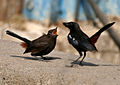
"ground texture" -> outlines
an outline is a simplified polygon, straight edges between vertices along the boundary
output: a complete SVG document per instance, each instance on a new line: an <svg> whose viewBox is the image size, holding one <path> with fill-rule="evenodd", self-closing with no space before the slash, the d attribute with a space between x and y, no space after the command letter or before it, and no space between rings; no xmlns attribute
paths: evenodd
<svg viewBox="0 0 120 85"><path fill-rule="evenodd" d="M47 59L46 61L39 60L33 57L28 54L23 55L24 49L21 48L18 43L11 41L4 40L0 40L0 85L119 85L120 83L120 65L118 65L107 63L91 58L86 57L84 61L84 66L79 66L78 63L80 62L75 63L73 67L70 67L71 64L70 63L78 57L78 56L71 54L67 54L62 52L54 51L48 55L46 55Z"/></svg>

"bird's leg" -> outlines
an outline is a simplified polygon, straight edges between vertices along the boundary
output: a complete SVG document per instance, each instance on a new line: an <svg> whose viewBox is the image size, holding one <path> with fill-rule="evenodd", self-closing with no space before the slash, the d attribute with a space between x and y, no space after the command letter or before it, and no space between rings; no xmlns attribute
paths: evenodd
<svg viewBox="0 0 120 85"><path fill-rule="evenodd" d="M82 56L82 52L79 52L80 56L81 57L79 57L74 61L72 63L71 67L73 67L73 64L79 60Z"/></svg>
<svg viewBox="0 0 120 85"><path fill-rule="evenodd" d="M44 61L46 58L41 55L41 57Z"/></svg>
<svg viewBox="0 0 120 85"><path fill-rule="evenodd" d="M41 58L36 56L34 56L37 60L41 60Z"/></svg>
<svg viewBox="0 0 120 85"><path fill-rule="evenodd" d="M80 56L81 57L79 57L73 62L77 62L82 56L82 52L79 52Z"/></svg>
<svg viewBox="0 0 120 85"><path fill-rule="evenodd" d="M79 64L80 65L84 65L82 63L83 61L86 56L86 51L84 51L84 55L82 59Z"/></svg>
<svg viewBox="0 0 120 85"><path fill-rule="evenodd" d="M36 56L32 56L35 57L37 59L39 57Z"/></svg>

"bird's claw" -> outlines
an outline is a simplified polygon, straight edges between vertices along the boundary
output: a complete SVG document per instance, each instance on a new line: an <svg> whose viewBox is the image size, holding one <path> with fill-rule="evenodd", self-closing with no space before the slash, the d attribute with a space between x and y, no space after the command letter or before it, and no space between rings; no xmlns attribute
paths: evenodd
<svg viewBox="0 0 120 85"><path fill-rule="evenodd" d="M42 60L46 60L46 57L42 57Z"/></svg>
<svg viewBox="0 0 120 85"><path fill-rule="evenodd" d="M83 66L83 63L81 62L78 64L81 66Z"/></svg>
<svg viewBox="0 0 120 85"><path fill-rule="evenodd" d="M70 67L73 67L73 64L71 64Z"/></svg>

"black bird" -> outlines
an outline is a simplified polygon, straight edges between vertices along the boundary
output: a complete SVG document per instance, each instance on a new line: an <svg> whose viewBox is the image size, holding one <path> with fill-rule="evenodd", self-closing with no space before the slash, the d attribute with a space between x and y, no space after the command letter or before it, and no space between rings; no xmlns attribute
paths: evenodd
<svg viewBox="0 0 120 85"><path fill-rule="evenodd" d="M106 25L97 32L92 36L90 38L80 29L79 25L75 22L64 22L63 25L68 28L69 28L70 32L67 37L70 44L79 52L80 56L80 57L75 60L74 62L78 61L82 56L82 51L84 54L84 55L82 59L79 64L82 65L82 61L83 61L86 55L86 52L89 51L97 51L97 47L96 49L95 44L97 41L97 40L103 31L107 30L108 28L112 26L115 22L110 23Z"/></svg>
<svg viewBox="0 0 120 85"><path fill-rule="evenodd" d="M31 55L34 56L41 56L42 59L44 59L46 58L42 56L48 54L55 48L56 44L56 40L58 35L57 34L57 27L54 29L49 30L47 34L44 34L40 37L32 41L31 41L16 34L8 30L5 32L9 35L12 36L21 40L25 42L20 43L22 44L19 44L24 48L26 49L24 53L24 54L27 53L31 52Z"/></svg>

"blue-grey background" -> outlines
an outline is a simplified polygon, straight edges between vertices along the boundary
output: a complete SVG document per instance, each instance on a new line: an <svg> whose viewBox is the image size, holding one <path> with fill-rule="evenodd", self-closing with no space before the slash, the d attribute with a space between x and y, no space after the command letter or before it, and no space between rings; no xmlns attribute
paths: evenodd
<svg viewBox="0 0 120 85"><path fill-rule="evenodd" d="M66 20L74 20L75 14L75 10L77 2L77 0L24 0L23 11L23 13L24 17L30 20L38 20L44 22L46 20L50 20L55 21L59 19ZM118 15L119 17L120 13L120 0L94 0L97 4L101 10L104 14L113 15ZM79 20L86 20L92 17L94 19L96 18L93 11L90 6L88 2L86 1L88 0L80 0L79 13Z"/></svg>

